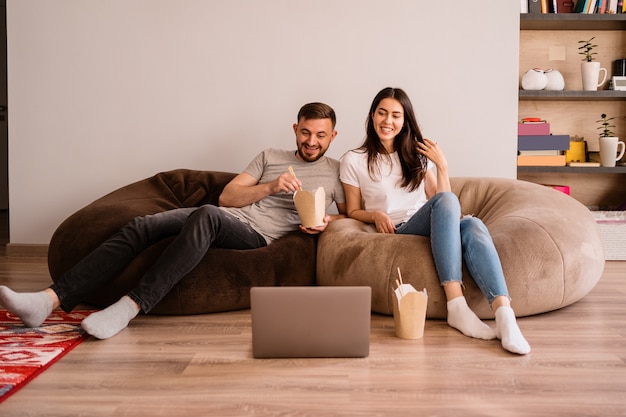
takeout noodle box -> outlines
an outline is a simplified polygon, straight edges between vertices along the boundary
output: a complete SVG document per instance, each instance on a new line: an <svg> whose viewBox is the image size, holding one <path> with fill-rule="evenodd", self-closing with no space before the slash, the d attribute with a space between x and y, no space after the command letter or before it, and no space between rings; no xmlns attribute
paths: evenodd
<svg viewBox="0 0 626 417"><path fill-rule="evenodd" d="M325 214L325 191L323 187L319 187L314 191L299 190L295 192L293 198L302 226L308 228L323 225L323 221Z"/></svg>
<svg viewBox="0 0 626 417"><path fill-rule="evenodd" d="M396 336L403 339L418 339L423 337L425 324L427 304L428 297L425 289L422 291L417 291L411 284L404 284L392 292L393 308L395 331Z"/></svg>

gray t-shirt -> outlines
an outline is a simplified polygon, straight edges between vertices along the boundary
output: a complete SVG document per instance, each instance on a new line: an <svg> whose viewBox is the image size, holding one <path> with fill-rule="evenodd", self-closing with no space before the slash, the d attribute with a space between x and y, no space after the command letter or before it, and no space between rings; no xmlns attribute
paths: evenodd
<svg viewBox="0 0 626 417"><path fill-rule="evenodd" d="M339 180L339 161L325 156L314 162L304 162L297 158L294 151L279 150L270 148L265 150L256 156L244 171L257 179L259 183L267 183L272 181L282 174L288 171L288 167L292 166L297 177L301 181L303 190L312 191L321 186L325 189L327 213L334 203L346 203L342 186ZM266 239L268 244L287 233L298 229L301 223L293 201L293 193L280 192L279 194L271 195L251 205L240 208L228 207L221 207L225 210L251 226Z"/></svg>

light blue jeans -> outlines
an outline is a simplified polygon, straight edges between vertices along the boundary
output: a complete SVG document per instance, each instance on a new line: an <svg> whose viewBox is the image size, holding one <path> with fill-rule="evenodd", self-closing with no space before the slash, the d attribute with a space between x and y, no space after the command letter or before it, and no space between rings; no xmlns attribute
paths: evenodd
<svg viewBox="0 0 626 417"><path fill-rule="evenodd" d="M451 281L457 281L462 283L462 264L464 260L470 274L490 303L498 296L509 296L500 260L488 230L482 221L475 217L468 216L461 218L460 204L456 195L451 192L441 192L432 197L427 203L406 222L397 228L396 234L409 234L430 237L434 261L441 285Z"/></svg>

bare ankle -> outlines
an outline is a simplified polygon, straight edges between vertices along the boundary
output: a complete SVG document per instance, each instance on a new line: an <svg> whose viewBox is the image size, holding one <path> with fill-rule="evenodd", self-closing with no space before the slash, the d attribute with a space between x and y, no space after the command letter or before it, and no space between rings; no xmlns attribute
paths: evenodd
<svg viewBox="0 0 626 417"><path fill-rule="evenodd" d="M447 301L463 296L463 291L461 283L458 281L448 281L443 284L443 286Z"/></svg>
<svg viewBox="0 0 626 417"><path fill-rule="evenodd" d="M499 308L504 306L509 307L510 307L510 301L509 297L505 296L498 296L492 301L491 305L492 309L494 312Z"/></svg>
<svg viewBox="0 0 626 417"><path fill-rule="evenodd" d="M52 301L52 306L53 310L56 309L60 307L60 301L55 291L50 288L47 288L43 290L51 299Z"/></svg>

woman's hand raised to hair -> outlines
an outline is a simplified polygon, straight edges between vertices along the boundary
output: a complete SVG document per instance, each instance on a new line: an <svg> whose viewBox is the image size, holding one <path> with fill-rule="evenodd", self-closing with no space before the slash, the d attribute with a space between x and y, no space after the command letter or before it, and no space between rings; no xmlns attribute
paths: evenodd
<svg viewBox="0 0 626 417"><path fill-rule="evenodd" d="M436 142L426 138L424 138L424 143L416 142L416 147L418 152L424 155L435 164L438 169L443 169L447 170L448 164L445 156L443 152Z"/></svg>

